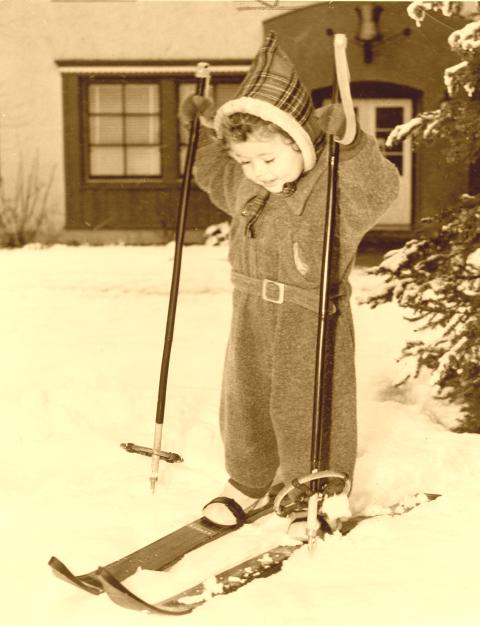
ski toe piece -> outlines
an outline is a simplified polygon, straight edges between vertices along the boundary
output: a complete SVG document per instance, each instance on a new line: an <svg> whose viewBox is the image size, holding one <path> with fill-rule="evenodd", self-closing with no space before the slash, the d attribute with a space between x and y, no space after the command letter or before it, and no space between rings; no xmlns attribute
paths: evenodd
<svg viewBox="0 0 480 626"><path fill-rule="evenodd" d="M212 523L216 526L237 528L241 526L245 523L247 516L245 511L238 502L237 502L232 498L219 496L219 497L215 498L206 504L203 510L204 516ZM209 518L206 512L207 507L214 504L220 504L228 509L232 516L234 521L231 523L221 523Z"/></svg>

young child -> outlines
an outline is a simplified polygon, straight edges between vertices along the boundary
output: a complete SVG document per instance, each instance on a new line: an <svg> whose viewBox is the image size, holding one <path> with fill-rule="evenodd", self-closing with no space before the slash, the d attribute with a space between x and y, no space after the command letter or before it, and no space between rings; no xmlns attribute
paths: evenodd
<svg viewBox="0 0 480 626"><path fill-rule="evenodd" d="M274 481L288 482L310 473L310 456L320 272L327 187L327 155L325 132L339 134L342 119L330 105L330 123L323 121L328 115L317 117L310 98L288 57L279 49L275 33L268 34L236 96L218 109L214 121L215 135L205 129L196 155L195 179L215 205L231 216L229 259L232 267L233 313L225 363L219 422L225 448L226 469L230 479L220 496L204 507L204 515L219 525L234 525L243 521L245 513L259 505ZM359 130L353 144L341 148L338 181L337 236L334 248L335 285L334 289L335 323L330 469L353 476L357 445L353 322L349 303L350 291L348 278L360 240L391 204L397 195L398 179L397 169L383 157L374 140ZM204 115L209 102L196 95L183 104L183 116L191 119L195 110Z"/></svg>

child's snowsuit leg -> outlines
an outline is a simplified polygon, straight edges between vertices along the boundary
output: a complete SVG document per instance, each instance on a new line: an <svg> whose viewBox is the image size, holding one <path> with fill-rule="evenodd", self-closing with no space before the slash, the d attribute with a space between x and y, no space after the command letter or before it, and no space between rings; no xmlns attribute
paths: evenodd
<svg viewBox="0 0 480 626"><path fill-rule="evenodd" d="M266 492L273 481L279 462L274 429L270 414L271 376L273 356L273 347L270 338L275 328L275 317L263 301L253 302L250 296L237 292L234 295L234 303L231 330L225 361L220 412L220 425L225 447L226 468L232 482L244 493L253 497L259 497ZM263 309L262 325L249 322L252 318L252 310L259 306Z"/></svg>
<svg viewBox="0 0 480 626"><path fill-rule="evenodd" d="M281 330L284 340L279 342L276 349L278 366L274 374L271 408L277 424L277 443L282 465L282 479L287 482L311 472L311 445L317 324L310 311L297 310L290 318L289 323L284 323ZM357 443L356 422L355 371L353 345L353 323L347 298L342 298L338 305L338 312L334 314L335 333L333 377L331 390L327 397L330 403L331 418L330 449L328 469L345 473L352 478L354 470ZM303 332L294 332L300 323Z"/></svg>
<svg viewBox="0 0 480 626"><path fill-rule="evenodd" d="M310 473L310 460L316 340L316 316L313 312L291 304L277 304L266 302L254 295L234 292L234 312L225 368L221 410L221 424L225 447L227 470L235 485L248 495L261 496L274 479L281 459L280 478L285 482ZM352 477L356 452L356 415L352 320L348 301L344 297L338 307L333 382L331 450L329 469L345 472Z"/></svg>

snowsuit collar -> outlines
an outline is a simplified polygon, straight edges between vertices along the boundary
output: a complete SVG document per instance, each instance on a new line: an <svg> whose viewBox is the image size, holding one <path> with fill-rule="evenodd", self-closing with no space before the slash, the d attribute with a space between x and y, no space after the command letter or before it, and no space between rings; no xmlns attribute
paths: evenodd
<svg viewBox="0 0 480 626"><path fill-rule="evenodd" d="M294 215L301 216L305 208L308 199L313 190L313 188L318 179L325 170L327 166L327 163L323 153L321 153L316 166L310 171L303 175L297 182L297 187L294 193L285 197L284 199L287 205Z"/></svg>
<svg viewBox="0 0 480 626"><path fill-rule="evenodd" d="M327 165L326 155L323 152L319 155L317 163L313 170L307 172L299 179L296 182L295 190L290 189L288 193L282 194L273 194L273 197L282 197L288 208L294 215L299 216L303 214L306 204L318 179L326 169ZM271 194L264 188L245 179L244 185L246 189L252 189L249 200L243 206L241 213L246 220L246 234L250 237L254 237L254 228L255 224L262 214L264 208Z"/></svg>

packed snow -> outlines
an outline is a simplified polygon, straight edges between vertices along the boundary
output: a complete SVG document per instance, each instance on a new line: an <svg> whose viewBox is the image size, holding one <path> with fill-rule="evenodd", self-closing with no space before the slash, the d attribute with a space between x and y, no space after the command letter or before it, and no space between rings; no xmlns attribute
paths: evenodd
<svg viewBox="0 0 480 626"><path fill-rule="evenodd" d="M469 255L466 261L466 263L470 265L474 268L480 268L480 248L477 248L476 250Z"/></svg>
<svg viewBox="0 0 480 626"><path fill-rule="evenodd" d="M419 492L439 493L443 496L400 517L373 517L344 538L336 534L319 543L313 556L304 547L296 552L278 575L257 581L231 595L217 597L185 617L151 616L121 609L105 596L91 596L53 577L46 562L54 554L80 574L113 560L198 517L203 504L218 493L225 480L217 414L224 351L229 327L231 291L226 247L190 246L185 249L168 391L163 448L183 455L183 464L161 464L161 480L153 497L149 489L150 459L124 452L120 442L151 446L173 254L173 247L70 247L58 245L48 248L29 247L19 250L0 250L0 287L3 329L0 403L3 420L1 537L3 568L2 623L8 626L130 626L172 620L186 626L260 626L310 626L327 623L337 626L471 626L478 624L478 569L480 546L476 529L480 515L480 436L449 431L459 417L456 408L434 399L427 373L398 387L392 383L400 377L396 358L412 329L393 302L373 310L355 303L379 281L359 265L353 272L353 302L357 339L359 430L358 463L351 500L352 512L373 511ZM184 558L170 573L138 572L125 584L150 601L157 601L188 585L207 580L207 589L215 588L215 572L285 539L285 520L272 515Z"/></svg>

